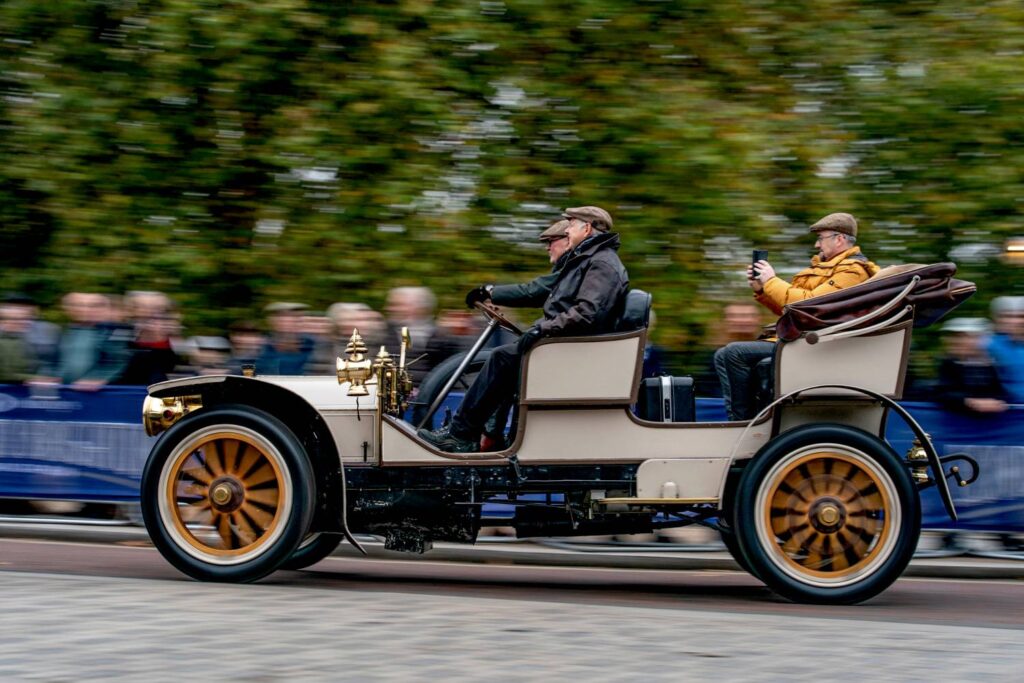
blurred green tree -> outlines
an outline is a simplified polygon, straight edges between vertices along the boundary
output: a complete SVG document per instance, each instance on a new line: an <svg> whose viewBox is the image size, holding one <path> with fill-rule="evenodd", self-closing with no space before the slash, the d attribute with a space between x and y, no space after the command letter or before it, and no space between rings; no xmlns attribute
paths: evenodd
<svg viewBox="0 0 1024 683"><path fill-rule="evenodd" d="M725 302L748 295L740 274L752 247L766 247L783 274L804 266L811 251L806 225L831 210L851 211L863 221L863 249L880 264L956 259L964 276L983 285L967 311L981 314L992 295L1024 291L1024 273L997 260L1004 239L1024 233L1024 134L1022 129L1024 5L1004 0L974 6L951 0L888 2L576 0L335 2L326 0L200 1L69 0L58 3L10 0L0 5L0 227L4 286L31 290L46 303L71 289L161 289L173 293L193 330L216 330L277 298L301 299L321 308L337 300L362 300L379 307L388 288L398 284L429 284L447 306L457 306L465 289L481 281L517 279L543 270L545 261L534 237L564 206L594 203L611 209L624 240L623 255L634 284L654 292L661 344L682 353L704 342Z"/></svg>

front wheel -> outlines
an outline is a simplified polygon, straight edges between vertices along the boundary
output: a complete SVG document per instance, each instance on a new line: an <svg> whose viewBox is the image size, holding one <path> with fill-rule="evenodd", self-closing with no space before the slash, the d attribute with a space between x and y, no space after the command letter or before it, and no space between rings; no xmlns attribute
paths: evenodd
<svg viewBox="0 0 1024 683"><path fill-rule="evenodd" d="M921 527L919 496L908 471L888 443L860 429L839 425L813 425L794 429L769 442L745 469L737 491L734 514L738 543L753 572L776 592L793 601L827 604L852 604L872 598L893 583L907 566L917 545Z"/></svg>
<svg viewBox="0 0 1024 683"><path fill-rule="evenodd" d="M295 552L310 526L315 492L309 460L302 445L289 428L269 414L248 406L211 407L174 425L155 445L143 472L141 498L144 521L155 546L173 566L195 579L214 581L250 582L272 573Z"/></svg>
<svg viewBox="0 0 1024 683"><path fill-rule="evenodd" d="M300 570L314 565L331 555L340 544L343 537L337 534L313 533L306 537L292 555L285 562L281 564L280 569L293 570Z"/></svg>

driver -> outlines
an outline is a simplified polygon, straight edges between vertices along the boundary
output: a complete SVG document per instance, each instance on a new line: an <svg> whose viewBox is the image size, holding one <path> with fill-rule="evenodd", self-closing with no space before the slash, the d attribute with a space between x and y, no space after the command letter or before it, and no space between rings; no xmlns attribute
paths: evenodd
<svg viewBox="0 0 1024 683"><path fill-rule="evenodd" d="M489 300L495 304L514 306L543 306L544 317L524 332L517 342L495 348L466 394L450 423L436 430L419 429L418 435L442 451L463 453L479 451L480 436L487 420L516 389L522 356L542 337L597 334L611 330L628 288L628 275L616 252L620 245L619 235L610 231L614 223L608 211L594 206L565 209L562 220L543 232L539 238L547 244L553 272L525 284L496 286L486 285L475 288L465 297L468 307Z"/></svg>

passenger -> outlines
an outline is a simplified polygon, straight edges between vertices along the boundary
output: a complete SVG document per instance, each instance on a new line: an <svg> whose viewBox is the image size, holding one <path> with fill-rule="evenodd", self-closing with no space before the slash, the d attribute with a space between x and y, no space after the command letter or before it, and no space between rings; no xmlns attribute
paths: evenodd
<svg viewBox="0 0 1024 683"><path fill-rule="evenodd" d="M486 422L516 389L522 356L542 337L551 336L599 334L611 330L628 288L628 275L616 252L620 245L619 235L610 231L613 225L611 216L598 206L568 208L562 216L569 222L562 229L565 236L557 235L555 225L541 234L550 238L549 259L556 265L556 272L522 285L480 286L471 291L465 299L468 306L488 299L499 305L524 306L543 305L544 317L524 332L517 342L496 347L468 391L450 424L433 431L419 430L419 435L442 450L450 452L474 452L478 450L480 437ZM567 253L559 257L552 250L567 249Z"/></svg>
<svg viewBox="0 0 1024 683"><path fill-rule="evenodd" d="M995 332L986 345L986 350L993 360L1000 379L1006 391L1008 402L1015 404L1024 404L1024 296L1004 296L993 299L992 310L995 326Z"/></svg>
<svg viewBox="0 0 1024 683"><path fill-rule="evenodd" d="M842 289L865 281L879 270L878 266L866 258L855 244L858 230L855 218L848 213L832 213L810 226L810 232L817 233L815 245L819 253L812 258L810 267L799 272L789 284L776 276L774 268L764 259L747 268L747 279L757 301L777 315L781 315L783 307L788 304ZM754 369L760 361L773 355L775 348L775 340L732 342L716 352L714 358L715 368L720 380L727 413L732 421L752 419L757 413L757 391L758 375Z"/></svg>
<svg viewBox="0 0 1024 683"><path fill-rule="evenodd" d="M943 323L941 330L946 334L943 338L948 353L941 361L938 373L938 401L950 410L975 413L1000 413L1006 411L1005 393L992 359L983 347L990 328L987 321L975 318L955 318Z"/></svg>

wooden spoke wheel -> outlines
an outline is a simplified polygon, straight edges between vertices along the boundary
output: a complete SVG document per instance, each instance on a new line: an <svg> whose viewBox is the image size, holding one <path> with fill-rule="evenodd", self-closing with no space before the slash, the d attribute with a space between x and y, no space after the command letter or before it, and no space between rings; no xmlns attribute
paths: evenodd
<svg viewBox="0 0 1024 683"><path fill-rule="evenodd" d="M162 553L183 572L200 579L250 581L267 575L287 559L298 547L310 524L314 497L309 462L302 446L287 427L271 416L251 408L239 406L202 411L172 427L153 451L143 477L143 511L149 533Z"/></svg>
<svg viewBox="0 0 1024 683"><path fill-rule="evenodd" d="M738 539L754 573L776 591L796 601L855 603L870 598L891 584L904 569L915 548L920 529L919 501L909 473L885 442L860 430L834 425L800 427L768 443L743 474L736 503Z"/></svg>

